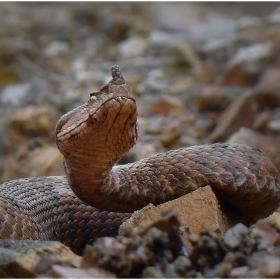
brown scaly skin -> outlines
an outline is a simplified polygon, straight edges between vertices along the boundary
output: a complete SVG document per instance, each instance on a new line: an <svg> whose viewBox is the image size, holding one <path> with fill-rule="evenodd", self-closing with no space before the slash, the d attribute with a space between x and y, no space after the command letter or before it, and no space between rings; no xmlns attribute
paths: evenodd
<svg viewBox="0 0 280 280"><path fill-rule="evenodd" d="M56 130L58 148L64 156L65 172L70 186L76 195L85 202L95 207L109 211L131 212L140 209L150 203L157 205L179 197L201 187L209 184L221 200L234 207L246 216L253 217L264 217L278 208L280 199L280 190L279 173L265 154L255 147L237 144L233 145L220 143L184 148L155 155L127 165L119 166L113 166L135 143L137 134L136 129L136 104L118 67L113 65L112 70L113 80L98 92L92 93L88 103L63 116L58 123Z"/></svg>
<svg viewBox="0 0 280 280"><path fill-rule="evenodd" d="M222 202L235 208L245 215L254 219L267 216L280 206L280 190L279 173L264 153L255 147L245 145L213 144L180 149L152 156L134 163L121 166L113 166L136 142L137 136L136 120L137 116L136 104L118 67L113 65L112 70L113 80L98 92L92 93L87 103L62 116L56 127L57 145L63 155L66 177L60 176L30 178L15 180L0 185L0 238L25 239L58 240L71 247L75 252L80 253L84 245L93 241L98 237L108 235L116 235L118 226L131 215L119 212L131 212L141 208L149 203L158 204L178 197L209 184Z"/></svg>

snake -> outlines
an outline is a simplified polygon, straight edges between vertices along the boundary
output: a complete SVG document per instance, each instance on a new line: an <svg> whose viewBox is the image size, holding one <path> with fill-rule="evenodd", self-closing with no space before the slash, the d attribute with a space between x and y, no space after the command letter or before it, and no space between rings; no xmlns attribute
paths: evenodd
<svg viewBox="0 0 280 280"><path fill-rule="evenodd" d="M104 236L116 236L120 225L131 216L131 213L144 207L150 203L157 205L180 197L205 186L210 185L220 202L243 216L256 219L268 216L280 206L280 187L279 172L264 152L253 146L242 144L216 143L192 146L157 154L132 163L117 166L117 163L130 148L134 146L138 138L137 127L137 105L119 67L115 65L111 68L112 80L98 91L90 93L87 103L72 110L61 117L56 126L55 131L56 144L63 157L65 176L46 176L17 179L0 185L0 239L57 240L68 246L76 253L81 253L85 245L92 243L98 238Z"/></svg>

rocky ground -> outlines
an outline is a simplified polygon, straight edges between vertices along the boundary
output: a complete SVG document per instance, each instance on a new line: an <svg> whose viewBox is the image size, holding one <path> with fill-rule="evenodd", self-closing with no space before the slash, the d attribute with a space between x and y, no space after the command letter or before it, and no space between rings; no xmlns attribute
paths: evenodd
<svg viewBox="0 0 280 280"><path fill-rule="evenodd" d="M110 80L110 67L116 63L122 70L137 101L139 114L139 139L137 145L127 153L120 163L131 162L158 152L194 145L215 142L245 143L254 145L264 150L280 171L279 141L280 123L280 11L278 3L111 3L2 3L0 9L0 182L23 177L64 174L61 156L57 150L54 141L54 129L57 121L62 114L73 108L86 102L90 92L98 90ZM10 277L74 277L160 277L280 277L279 224L278 212L272 218L249 227L239 223L229 230L229 224L220 233L221 223L197 233L190 233L178 220L183 221L183 217L170 213L131 232L124 230L117 239L106 238L96 241L93 247L88 247L81 258L56 242L28 244L17 252L18 245L10 241L2 241L1 245L7 252L8 260L0 260L0 275ZM27 248L32 248L36 257L30 257ZM216 204L216 218L223 216ZM32 265L22 261L27 259L33 259Z"/></svg>

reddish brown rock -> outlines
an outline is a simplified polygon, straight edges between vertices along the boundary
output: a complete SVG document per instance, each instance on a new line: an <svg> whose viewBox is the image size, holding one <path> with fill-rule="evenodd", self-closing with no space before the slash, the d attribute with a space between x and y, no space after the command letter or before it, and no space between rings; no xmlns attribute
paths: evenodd
<svg viewBox="0 0 280 280"><path fill-rule="evenodd" d="M130 219L129 219L121 226L120 233L125 228L129 226L136 227L142 222L158 217L161 213L172 210L176 211L178 214L181 222L181 226L185 226L193 233L199 233L203 225L214 231L223 233L230 227L230 223L225 214L222 213L217 199L210 186L206 186L177 199L165 203L157 206L150 204L142 209L134 212Z"/></svg>
<svg viewBox="0 0 280 280"><path fill-rule="evenodd" d="M218 122L216 127L209 137L208 141L212 142L223 141L228 137L234 132L238 130L240 126L248 127L252 127L255 117L256 109L254 105L253 98L253 91L247 91L240 97L231 104L221 115Z"/></svg>
<svg viewBox="0 0 280 280"><path fill-rule="evenodd" d="M229 137L227 141L229 143L235 143L252 145L264 150L270 147L273 143L273 137L268 135L265 135L247 128L243 127L240 128L240 129Z"/></svg>

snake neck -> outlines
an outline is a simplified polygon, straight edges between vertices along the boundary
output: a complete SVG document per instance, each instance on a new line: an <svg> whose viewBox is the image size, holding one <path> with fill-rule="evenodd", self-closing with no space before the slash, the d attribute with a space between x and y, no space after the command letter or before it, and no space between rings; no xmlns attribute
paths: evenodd
<svg viewBox="0 0 280 280"><path fill-rule="evenodd" d="M64 155L64 167L67 179L72 190L81 200L98 208L102 209L102 204L96 194L103 188L105 182L114 181L114 176L111 175L112 166L136 143L137 137L137 110L135 101L130 92L130 90L117 66L112 66L112 80L99 91L91 93L87 103L73 110L62 116L57 125L56 130L56 141L59 151Z"/></svg>

